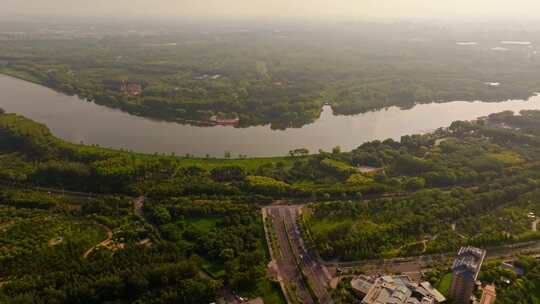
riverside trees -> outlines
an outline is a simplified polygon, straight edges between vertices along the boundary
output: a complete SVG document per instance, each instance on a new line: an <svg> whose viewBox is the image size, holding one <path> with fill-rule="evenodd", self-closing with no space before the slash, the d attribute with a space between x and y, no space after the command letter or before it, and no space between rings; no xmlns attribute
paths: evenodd
<svg viewBox="0 0 540 304"><path fill-rule="evenodd" d="M91 299L95 302L106 301L164 303L170 302L197 303L214 300L223 284L247 296L261 295L270 303L280 303L279 296L264 275L267 258L258 207L278 199L317 201L309 209L305 218L309 244L325 257L348 259L399 256L450 251L463 244L486 246L510 243L540 237L530 229L529 213L540 214L540 207L537 203L540 166L539 113L527 111L521 116L499 115L477 123L457 122L449 129L430 134L404 137L400 142L390 140L367 142L353 151L277 158L228 160L183 158L171 156L152 156L71 144L55 138L46 127L14 114L0 114L0 208L6 212L0 219L0 227L11 227L10 218L38 216L19 225L18 233L11 233L14 239L0 244L3 286L0 290L0 300L7 303L11 300L40 302L53 298L60 303L67 303L69 299ZM95 223L109 227L114 234L109 247L97 249L86 259L80 258L85 250L101 241L104 233ZM63 233L39 236L39 217L56 223L50 227L78 227L81 222L86 228L52 229ZM91 192L98 195L75 202L62 196L62 189ZM135 212L130 197L146 197L140 212ZM28 190L39 187L56 188L58 194ZM377 170L366 172L359 169L367 166ZM408 195L391 199L383 195ZM359 200L369 195L372 200ZM38 251L37 258L29 256Z"/></svg>

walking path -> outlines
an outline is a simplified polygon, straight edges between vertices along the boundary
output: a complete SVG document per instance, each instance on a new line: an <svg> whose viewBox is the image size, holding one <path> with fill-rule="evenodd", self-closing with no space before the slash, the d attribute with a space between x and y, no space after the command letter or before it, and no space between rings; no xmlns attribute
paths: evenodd
<svg viewBox="0 0 540 304"><path fill-rule="evenodd" d="M113 234L112 230L108 227L102 224L98 223L95 223L99 226L104 229L107 233L107 238L98 244L92 247L86 251L83 255L84 258L86 258L97 248L101 246L106 246L111 243L113 235Z"/></svg>
<svg viewBox="0 0 540 304"><path fill-rule="evenodd" d="M137 198L133 201L134 214L138 215L143 218L144 218L144 214L143 209L145 200L145 196L141 196Z"/></svg>
<svg viewBox="0 0 540 304"><path fill-rule="evenodd" d="M537 232L538 231L537 228L539 222L540 224L540 219L537 219L532 223L532 227L531 228L533 232Z"/></svg>

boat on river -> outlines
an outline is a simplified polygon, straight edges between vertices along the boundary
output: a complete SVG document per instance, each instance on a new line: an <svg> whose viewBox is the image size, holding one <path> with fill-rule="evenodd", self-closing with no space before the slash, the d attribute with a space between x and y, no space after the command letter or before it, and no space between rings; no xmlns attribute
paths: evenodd
<svg viewBox="0 0 540 304"><path fill-rule="evenodd" d="M209 118L210 122L214 123L216 125L234 126L238 125L240 121L238 117L232 118L231 119L221 118L215 115Z"/></svg>

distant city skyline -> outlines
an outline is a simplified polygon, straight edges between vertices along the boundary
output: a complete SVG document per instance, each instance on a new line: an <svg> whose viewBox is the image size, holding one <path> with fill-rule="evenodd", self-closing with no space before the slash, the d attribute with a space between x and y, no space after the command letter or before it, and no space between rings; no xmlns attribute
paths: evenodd
<svg viewBox="0 0 540 304"><path fill-rule="evenodd" d="M59 16L116 17L145 17L149 18L164 17L206 17L227 18L248 17L271 18L347 18L370 19L404 19L411 18L434 19L451 19L455 18L478 19L503 19L510 20L533 19L540 8L540 1L534 0L454 0L450 1L416 0L260 0L236 0L232 1L216 0L94 0L90 1L76 0L0 0L0 15L13 17L22 16L35 16L48 17Z"/></svg>

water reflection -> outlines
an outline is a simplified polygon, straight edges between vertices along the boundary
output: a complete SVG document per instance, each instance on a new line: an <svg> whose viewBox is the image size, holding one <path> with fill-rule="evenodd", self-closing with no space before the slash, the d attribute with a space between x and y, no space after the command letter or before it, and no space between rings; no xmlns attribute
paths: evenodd
<svg viewBox="0 0 540 304"><path fill-rule="evenodd" d="M449 125L453 120L469 120L492 113L505 110L540 109L540 97L536 96L526 101L511 101L496 103L474 102L457 102L417 105L409 109L400 109L396 107L350 116L334 116L330 107L325 106L319 119L314 123L295 129L273 130L268 126L237 128L221 126L213 127L199 127L152 120L132 115L92 103L82 101L76 97L63 95L38 85L5 76L0 76L0 106L7 111L20 114L47 125L57 136L75 143L97 144L101 146L127 149L140 152L188 154L202 156L208 154L222 158L225 152L230 152L233 157L241 154L249 156L275 156L286 155L291 149L306 148L313 152L339 146L344 150L350 150L369 140L391 138L398 139L403 135L422 132Z"/></svg>

